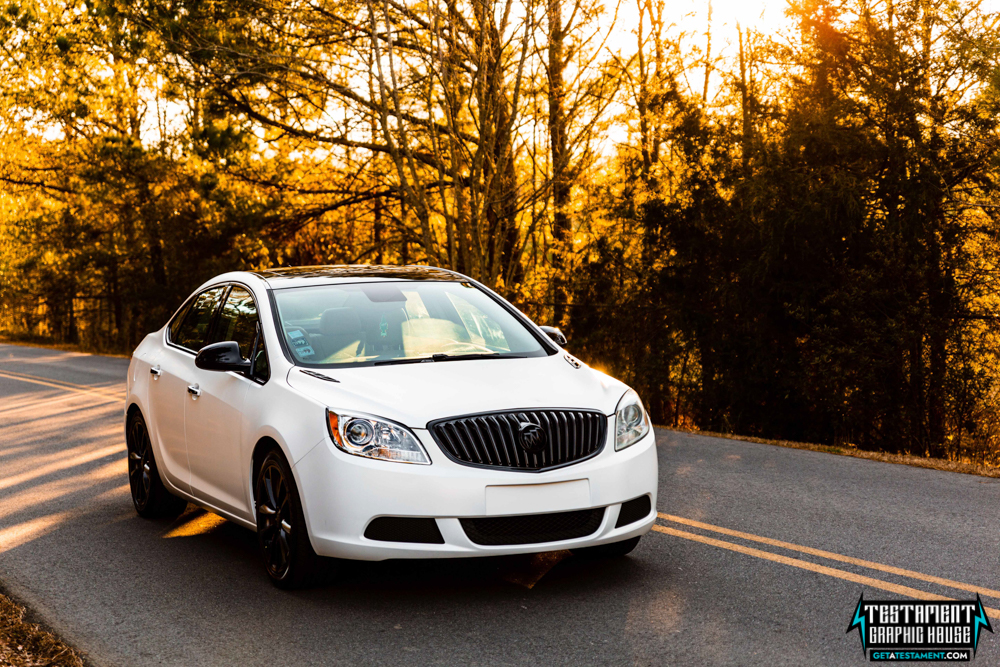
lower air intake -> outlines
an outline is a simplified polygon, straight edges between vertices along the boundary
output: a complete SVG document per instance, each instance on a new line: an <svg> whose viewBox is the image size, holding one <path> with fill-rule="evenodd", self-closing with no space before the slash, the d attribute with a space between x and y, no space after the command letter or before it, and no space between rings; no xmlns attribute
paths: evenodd
<svg viewBox="0 0 1000 667"><path fill-rule="evenodd" d="M507 545L532 544L561 541L583 537L591 535L597 531L604 516L605 508L591 509L565 512L530 515L460 519L460 523L471 541L480 545Z"/></svg>
<svg viewBox="0 0 1000 667"><path fill-rule="evenodd" d="M651 504L649 496L645 495L626 502L622 504L616 524L616 528L628 525L644 519L650 514L651 508Z"/></svg>
<svg viewBox="0 0 1000 667"><path fill-rule="evenodd" d="M369 539L381 541L438 544L445 544L434 518L378 517L369 524L365 531L364 536Z"/></svg>

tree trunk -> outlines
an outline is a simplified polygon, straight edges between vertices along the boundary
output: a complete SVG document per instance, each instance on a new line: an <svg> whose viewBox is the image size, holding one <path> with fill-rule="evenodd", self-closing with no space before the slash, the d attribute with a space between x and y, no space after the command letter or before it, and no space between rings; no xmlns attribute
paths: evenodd
<svg viewBox="0 0 1000 667"><path fill-rule="evenodd" d="M548 56L548 126L550 137L552 171L553 233L553 290L554 312L553 324L560 325L566 314L566 303L568 299L568 256L571 252L571 224L568 211L571 189L569 170L569 152L567 140L567 122L564 101L565 34L562 18L562 0L548 0L547 16L549 32Z"/></svg>

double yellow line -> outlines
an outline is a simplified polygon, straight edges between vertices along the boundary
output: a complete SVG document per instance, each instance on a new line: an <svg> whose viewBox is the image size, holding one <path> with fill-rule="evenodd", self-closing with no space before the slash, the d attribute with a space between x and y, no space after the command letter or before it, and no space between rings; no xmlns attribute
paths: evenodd
<svg viewBox="0 0 1000 667"><path fill-rule="evenodd" d="M1000 591L879 563L812 548L663 513L659 513L658 518L669 522L740 539L856 566L978 594L987 597L1000 598ZM668 535L717 547L875 588L917 599L928 600L951 601L955 599L914 588L799 559L680 529L658 523L653 525L653 530ZM987 614L994 619L1000 619L1000 609L985 607Z"/></svg>

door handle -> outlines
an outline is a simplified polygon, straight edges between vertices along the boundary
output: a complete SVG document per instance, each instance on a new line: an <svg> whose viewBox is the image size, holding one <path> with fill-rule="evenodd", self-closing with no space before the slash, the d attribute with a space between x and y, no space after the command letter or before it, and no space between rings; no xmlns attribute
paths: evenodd
<svg viewBox="0 0 1000 667"><path fill-rule="evenodd" d="M201 390L198 384L192 384L187 387L187 392L193 396L197 397L201 395Z"/></svg>
<svg viewBox="0 0 1000 667"><path fill-rule="evenodd" d="M160 377L162 375L162 371L159 365L158 365L151 367L149 372L152 375L156 378Z"/></svg>

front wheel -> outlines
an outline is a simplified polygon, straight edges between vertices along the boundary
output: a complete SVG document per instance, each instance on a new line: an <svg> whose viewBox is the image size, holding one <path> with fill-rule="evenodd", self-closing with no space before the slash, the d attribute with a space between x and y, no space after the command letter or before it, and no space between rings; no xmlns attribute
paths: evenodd
<svg viewBox="0 0 1000 667"><path fill-rule="evenodd" d="M309 540L299 497L289 466L280 451L276 449L268 453L258 471L255 482L255 502L258 542L260 553L271 581L280 588L290 589L303 587L311 583L318 568L319 558L314 551Z"/></svg>
<svg viewBox="0 0 1000 667"><path fill-rule="evenodd" d="M635 549L641 539L641 535L622 541L589 547L585 547L571 550L574 555L584 558L593 559L613 558L625 556Z"/></svg>
<svg viewBox="0 0 1000 667"><path fill-rule="evenodd" d="M147 427L141 414L134 410L129 416L126 428L126 436L129 485L133 504L137 513L144 518L176 518L186 509L187 501L171 494L164 485L159 475Z"/></svg>

